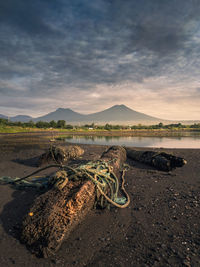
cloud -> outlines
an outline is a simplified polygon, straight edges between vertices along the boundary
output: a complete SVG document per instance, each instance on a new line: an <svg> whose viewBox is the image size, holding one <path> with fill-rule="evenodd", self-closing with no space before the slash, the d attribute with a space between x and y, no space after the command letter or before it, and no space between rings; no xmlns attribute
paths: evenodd
<svg viewBox="0 0 200 267"><path fill-rule="evenodd" d="M182 81L182 86L186 92L191 89L191 85L199 79L198 71L200 66L200 24L199 20L200 8L198 0L173 0L169 1L151 0L130 0L124 1L120 0L68 1L60 0L56 1L38 0L33 1L29 0L8 0L0 3L0 70L1 74L0 81L0 92L1 100L9 95L10 107L15 106L16 97L25 97L27 102L35 103L35 112L39 109L35 99L43 99L43 106L49 106L49 112L55 105L54 97L60 97L56 105L69 106L78 104L84 106L82 95L87 96L97 95L96 88L110 88L112 96L112 100L105 97L106 90L101 93L105 106L120 100L121 95L116 88L121 84L130 84L131 95L140 96L143 88L150 93L156 92L164 92L159 87L165 76L166 78L162 86L170 95L172 91L171 82ZM97 106L103 106L98 101L98 97L93 97ZM146 80L154 80L158 81L146 84ZM68 96L64 101L63 95ZM124 97L124 101L129 101ZM90 107L95 109L95 105ZM160 96L156 93L156 97Z"/></svg>

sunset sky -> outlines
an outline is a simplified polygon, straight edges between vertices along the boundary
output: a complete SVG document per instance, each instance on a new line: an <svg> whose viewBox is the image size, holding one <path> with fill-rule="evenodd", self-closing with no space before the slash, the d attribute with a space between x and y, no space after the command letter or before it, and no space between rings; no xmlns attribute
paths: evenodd
<svg viewBox="0 0 200 267"><path fill-rule="evenodd" d="M60 107L69 108L84 114L100 111L116 104L124 104L137 111L160 118L172 120L200 120L200 0L56 0L8 0L0 2L0 114L12 116L20 114L29 115L34 117L48 113Z"/></svg>

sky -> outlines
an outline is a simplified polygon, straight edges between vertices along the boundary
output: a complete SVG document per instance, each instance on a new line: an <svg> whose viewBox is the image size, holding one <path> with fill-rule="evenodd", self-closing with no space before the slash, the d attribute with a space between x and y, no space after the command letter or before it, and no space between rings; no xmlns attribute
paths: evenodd
<svg viewBox="0 0 200 267"><path fill-rule="evenodd" d="M0 114L11 116L22 114L36 117L51 112L58 108L70 108L80 113L87 114L103 110L117 104L123 104L137 111L163 119L176 120L200 120L200 0L194 0L55 0L7 0L0 2Z"/></svg>

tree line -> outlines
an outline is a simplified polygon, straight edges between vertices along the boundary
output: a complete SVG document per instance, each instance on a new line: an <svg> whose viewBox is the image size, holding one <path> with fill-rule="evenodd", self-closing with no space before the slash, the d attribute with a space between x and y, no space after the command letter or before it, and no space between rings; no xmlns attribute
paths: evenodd
<svg viewBox="0 0 200 267"><path fill-rule="evenodd" d="M69 124L68 123L67 125L65 120L58 120L57 122L53 120L49 122L41 121L35 122L31 121L27 122L19 122L21 121L14 122L10 121L7 119L0 118L0 125L7 126L16 126L26 128L42 128L46 129L48 128L69 129L73 129L73 126Z"/></svg>
<svg viewBox="0 0 200 267"><path fill-rule="evenodd" d="M90 130L130 130L141 130L168 129L200 129L200 123L196 123L191 125L184 125L180 123L168 124L164 125L161 121L159 124L151 125L145 125L139 124L131 126L117 125L108 124L108 123L104 125L95 125L94 123L82 125L83 126L76 126L69 124L67 124L65 120L61 120L55 121L53 120L49 122L40 121L36 122L31 121L27 122L14 122L10 121L7 119L0 118L0 126L16 126L24 128L30 128L51 129L72 129L79 130L77 129Z"/></svg>

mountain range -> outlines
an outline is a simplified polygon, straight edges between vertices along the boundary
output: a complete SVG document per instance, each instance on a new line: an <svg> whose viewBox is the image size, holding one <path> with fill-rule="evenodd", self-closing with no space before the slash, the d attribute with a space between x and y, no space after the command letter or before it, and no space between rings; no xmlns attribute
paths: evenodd
<svg viewBox="0 0 200 267"><path fill-rule="evenodd" d="M159 119L155 118L139 112L133 110L129 108L124 105L116 105L109 108L107 109L99 112L86 115L81 114L73 111L74 110L68 109L60 108L55 111L48 114L44 116L36 118L35 121L41 120L42 121L61 120L65 120L66 122L73 123L93 123L91 122L98 123L126 123L130 122L151 121L159 121Z"/></svg>
<svg viewBox="0 0 200 267"><path fill-rule="evenodd" d="M68 108L60 108L43 116L35 118L25 115L18 115L13 117L9 117L9 121L17 122L15 121L27 122L31 120L35 122L42 121L50 122L51 121L65 120L67 123L74 124L81 123L79 124L90 123L98 123L102 124L109 123L117 124L118 123L122 124L135 123L144 123L144 122L148 123L152 122L153 123L162 121L161 119L150 116L136 111L131 109L124 105L115 105L105 110L87 115L76 112ZM0 114L0 118L8 118L4 115Z"/></svg>
<svg viewBox="0 0 200 267"><path fill-rule="evenodd" d="M24 115L18 115L13 117L9 117L9 120L14 122L19 121L23 122L27 122L32 120L33 122L44 121L49 122L53 120L56 121L60 120L64 120L70 124L84 124L89 123L104 124L108 123L113 124L132 124L132 125L141 123L142 124L155 124L161 122L166 123L177 123L174 121L169 121L147 115L148 114L141 113L131 109L124 105L115 105L103 111L85 115L74 111L68 108L60 108L43 116L38 117L34 118L30 116ZM190 124L198 121L178 121ZM0 118L8 119L8 117L4 115L0 114Z"/></svg>

